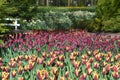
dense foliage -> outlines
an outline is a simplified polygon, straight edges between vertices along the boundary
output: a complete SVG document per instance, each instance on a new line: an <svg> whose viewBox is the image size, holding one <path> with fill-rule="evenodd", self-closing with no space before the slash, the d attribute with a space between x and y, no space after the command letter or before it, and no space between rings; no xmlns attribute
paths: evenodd
<svg viewBox="0 0 120 80"><path fill-rule="evenodd" d="M106 0L98 0L98 4L96 10L97 16L97 20L95 20L95 23L99 25L96 26L99 26L99 29L97 30L102 31L117 32L120 32L120 6L119 8L120 4L120 1L116 0L108 0L110 1Z"/></svg>

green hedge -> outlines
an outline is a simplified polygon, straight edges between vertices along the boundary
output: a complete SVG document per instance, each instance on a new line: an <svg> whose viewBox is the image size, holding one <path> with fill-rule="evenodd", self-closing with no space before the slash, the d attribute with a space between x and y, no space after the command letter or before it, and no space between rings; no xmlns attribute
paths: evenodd
<svg viewBox="0 0 120 80"><path fill-rule="evenodd" d="M91 7L54 7L48 6L50 7L44 7L40 6L40 8L39 6L37 12L39 13L43 12L42 13L44 12L55 11L59 12L57 11L63 12L72 11L76 11L80 10L85 11L95 12L95 8L97 8L95 6Z"/></svg>

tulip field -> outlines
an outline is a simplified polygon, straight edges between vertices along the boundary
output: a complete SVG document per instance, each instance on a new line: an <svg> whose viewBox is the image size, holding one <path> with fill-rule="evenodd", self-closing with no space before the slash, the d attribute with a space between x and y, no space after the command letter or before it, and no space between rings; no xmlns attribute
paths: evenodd
<svg viewBox="0 0 120 80"><path fill-rule="evenodd" d="M0 58L0 78L3 80L120 80L120 35L113 36L109 34L103 34L89 33L85 31L79 30L77 31L35 31L19 33L6 35L4 39L5 44L0 46L0 50L2 56Z"/></svg>

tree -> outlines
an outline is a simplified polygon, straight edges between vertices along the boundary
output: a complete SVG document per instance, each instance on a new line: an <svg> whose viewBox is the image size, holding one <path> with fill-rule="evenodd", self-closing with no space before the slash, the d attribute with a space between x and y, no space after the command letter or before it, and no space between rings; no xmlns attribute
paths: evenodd
<svg viewBox="0 0 120 80"><path fill-rule="evenodd" d="M120 29L120 0L98 0L96 11L97 17L99 19L100 23L100 28L99 28L101 31L106 29L110 29L110 27L112 32L112 28L115 32L116 31Z"/></svg>
<svg viewBox="0 0 120 80"><path fill-rule="evenodd" d="M2 15L6 15L3 17L13 17L18 18L16 17L26 19L28 20L32 18L36 13L37 7L34 0L1 0L4 1L4 5L0 7L0 9L2 12L0 14Z"/></svg>

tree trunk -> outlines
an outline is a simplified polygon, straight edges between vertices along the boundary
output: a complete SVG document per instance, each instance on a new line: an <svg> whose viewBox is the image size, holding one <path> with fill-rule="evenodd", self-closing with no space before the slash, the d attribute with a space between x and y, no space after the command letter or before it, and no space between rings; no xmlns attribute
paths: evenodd
<svg viewBox="0 0 120 80"><path fill-rule="evenodd" d="M46 0L46 6L49 6L49 0Z"/></svg>
<svg viewBox="0 0 120 80"><path fill-rule="evenodd" d="M70 0L68 0L68 6L70 6Z"/></svg>
<svg viewBox="0 0 120 80"><path fill-rule="evenodd" d="M36 5L39 6L39 0L36 0Z"/></svg>

